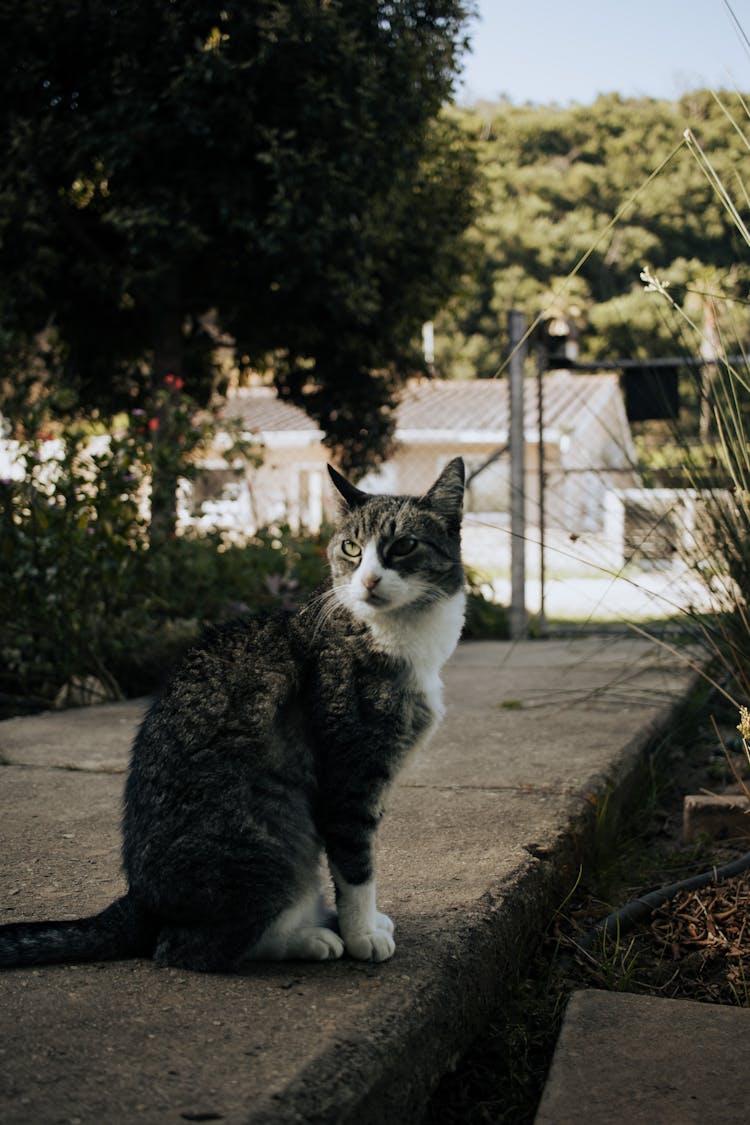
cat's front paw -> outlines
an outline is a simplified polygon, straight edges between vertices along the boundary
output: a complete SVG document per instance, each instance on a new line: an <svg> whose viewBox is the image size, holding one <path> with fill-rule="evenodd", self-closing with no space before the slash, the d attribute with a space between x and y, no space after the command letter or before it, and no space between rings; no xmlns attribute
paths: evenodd
<svg viewBox="0 0 750 1125"><path fill-rule="evenodd" d="M385 930L389 933L393 935L395 927L393 922L389 916L379 911L376 914L376 928L379 929Z"/></svg>
<svg viewBox="0 0 750 1125"><path fill-rule="evenodd" d="M386 915L378 914L376 925L371 929L348 935L345 939L346 952L355 959L382 962L392 957L395 951L395 942L393 936L393 923Z"/></svg>

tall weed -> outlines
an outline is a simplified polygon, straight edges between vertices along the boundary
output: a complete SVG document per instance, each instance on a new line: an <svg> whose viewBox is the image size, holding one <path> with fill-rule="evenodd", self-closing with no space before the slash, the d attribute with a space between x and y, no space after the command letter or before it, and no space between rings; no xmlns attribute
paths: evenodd
<svg viewBox="0 0 750 1125"><path fill-rule="evenodd" d="M676 429L673 441L683 463L683 479L699 497L699 518L685 539L688 560L705 585L717 613L708 621L695 621L694 635L707 649L725 692L737 704L750 698L750 380L747 348L750 329L747 294L739 292L735 271L711 269L710 275L684 286L678 298L667 279L657 278L647 268L640 274L647 290L671 307L683 325L681 335L694 355L701 356L702 366L694 376L699 408L697 433ZM745 252L750 248L747 222L750 210L748 169L736 166L733 182L725 183L691 130L685 130L684 142L731 218ZM750 152L748 105L739 97L740 113L719 102Z"/></svg>

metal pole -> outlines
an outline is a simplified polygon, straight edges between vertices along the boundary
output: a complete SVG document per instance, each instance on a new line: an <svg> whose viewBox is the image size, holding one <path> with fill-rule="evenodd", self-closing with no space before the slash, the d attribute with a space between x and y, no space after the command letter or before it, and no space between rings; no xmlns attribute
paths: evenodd
<svg viewBox="0 0 750 1125"><path fill-rule="evenodd" d="M537 367L537 402L538 424L538 487L539 561L540 601L539 616L539 628L542 635L546 632L545 596L546 571L545 544L546 535L545 516L546 485L544 447L544 376L547 361L546 350L542 341L538 340L536 349Z"/></svg>
<svg viewBox="0 0 750 1125"><path fill-rule="evenodd" d="M525 346L521 344L526 328L525 316L515 309L509 312L508 322L510 349L509 372L509 402L510 408L509 437L511 468L511 586L510 631L512 640L526 636L525 580L525 464L524 389L523 381Z"/></svg>

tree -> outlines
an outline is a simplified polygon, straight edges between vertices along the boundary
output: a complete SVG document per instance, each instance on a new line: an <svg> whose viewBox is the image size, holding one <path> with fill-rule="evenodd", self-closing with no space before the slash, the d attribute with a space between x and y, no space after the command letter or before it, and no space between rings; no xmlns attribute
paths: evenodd
<svg viewBox="0 0 750 1125"><path fill-rule="evenodd" d="M444 309L436 325L436 362L439 374L493 376L507 356L507 309L518 306L530 320L553 300L550 290L567 295L581 311L582 359L683 354L677 322L644 293L639 274L644 266L671 278L680 302L710 267L720 290L732 295L750 282L746 247L717 194L681 139L686 126L692 128L726 184L746 199L741 173L746 163L747 103L734 94L720 96L739 124L739 130L709 91L698 91L676 102L606 96L587 106L482 105L455 113L462 128L475 140L487 188L468 236L476 251L457 295ZM633 202L613 227L609 223L628 200ZM672 152L674 156L652 181L649 176ZM583 266L571 282L568 275L584 256Z"/></svg>
<svg viewBox="0 0 750 1125"><path fill-rule="evenodd" d="M24 363L41 345L51 377L75 393L81 407L109 412L161 396L161 412L170 406L165 387L183 382L197 401L206 402L217 375L213 361L217 339L230 336L244 364L271 363L279 391L316 417L347 469L384 453L392 424L388 411L412 361L416 330L445 300L460 266L460 236L472 213L473 156L461 133L438 115L458 68L467 5L460 0L184 0L113 5L107 0L43 0L15 9L0 38L4 96L0 110L0 341L7 368ZM174 483L168 479L152 498L169 525Z"/></svg>

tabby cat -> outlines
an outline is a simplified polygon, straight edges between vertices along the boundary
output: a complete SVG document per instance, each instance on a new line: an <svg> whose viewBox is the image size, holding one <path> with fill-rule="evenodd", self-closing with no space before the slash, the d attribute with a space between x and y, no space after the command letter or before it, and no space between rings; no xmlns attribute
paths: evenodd
<svg viewBox="0 0 750 1125"><path fill-rule="evenodd" d="M328 585L295 614L280 614L211 627L181 664L147 714L135 739L125 791L123 856L128 892L96 916L68 921L46 921L0 926L0 966L152 956L159 965L215 972L233 971L252 959L333 959L346 953L357 959L383 961L394 954L393 924L376 906L372 847L386 790L409 751L426 739L442 716L440 669L457 644L465 612L459 536L465 471L461 459L454 459L422 498L369 495L329 469L341 499L341 518L328 549L331 575ZM321 859L324 850L335 887L336 912L325 909Z"/></svg>

